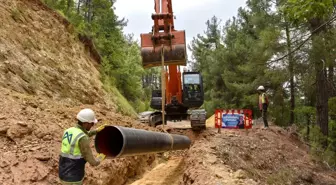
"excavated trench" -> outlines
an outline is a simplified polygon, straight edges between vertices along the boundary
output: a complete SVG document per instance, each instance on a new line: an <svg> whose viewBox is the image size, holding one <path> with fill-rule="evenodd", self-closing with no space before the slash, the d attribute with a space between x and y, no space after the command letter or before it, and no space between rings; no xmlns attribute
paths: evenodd
<svg viewBox="0 0 336 185"><path fill-rule="evenodd" d="M151 168L149 168L143 173L131 178L129 178L125 185L172 185L187 184L188 177L186 179L187 173L186 174L187 167L186 162L188 157L189 149L179 150L166 152L157 154L157 158L153 163ZM174 123L169 125L167 131L172 134L176 134L188 136L191 140L192 143L190 148L192 148L194 143L200 138L208 131L202 132L193 132L189 127L189 126L184 123Z"/></svg>
<svg viewBox="0 0 336 185"><path fill-rule="evenodd" d="M140 174L128 179L125 185L225 185L234 185L238 184L243 185L284 184L321 185L334 185L336 181L336 173L325 166L311 160L308 150L290 131L274 126L267 130L260 128L260 125L256 125L252 130L224 130L220 133L217 133L217 129L209 128L198 133L183 127L183 123L176 128L168 129L169 133L187 135L193 143L189 149L180 151L166 152L162 154L158 154L156 159L151 168Z"/></svg>
<svg viewBox="0 0 336 185"><path fill-rule="evenodd" d="M151 168L147 169L145 172L127 180L126 185L196 185L224 185L222 184L231 185L239 184L246 185L256 185L257 183L238 170L233 170L230 166L223 164L216 151L216 143L214 138L220 134L216 134L217 130L208 126L207 130L197 132L192 131L188 123L183 122L181 123L174 123L177 125L171 125L167 132L174 134L179 134L188 136L191 139L192 143L189 149L176 151L166 152L158 155Z"/></svg>
<svg viewBox="0 0 336 185"><path fill-rule="evenodd" d="M148 171L143 175L134 179L130 180L126 185L150 185L154 184L161 185L177 185L183 180L184 168L184 161L183 157L175 156L171 156L167 161L163 160L152 169Z"/></svg>

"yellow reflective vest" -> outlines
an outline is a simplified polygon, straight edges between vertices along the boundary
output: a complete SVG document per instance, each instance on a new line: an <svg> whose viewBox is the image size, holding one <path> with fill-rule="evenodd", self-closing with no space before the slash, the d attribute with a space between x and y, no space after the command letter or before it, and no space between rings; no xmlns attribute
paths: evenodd
<svg viewBox="0 0 336 185"><path fill-rule="evenodd" d="M86 135L80 128L74 127L72 127L64 131L62 139L62 143L60 156L59 163L59 176L62 181L67 182L79 182L83 180L85 172L85 165L86 161L85 160L82 156L79 145L79 140Z"/></svg>
<svg viewBox="0 0 336 185"><path fill-rule="evenodd" d="M66 157L74 159L78 159L82 157L78 142L80 138L84 137L85 135L85 133L80 129L76 127L72 127L66 130L65 130L63 135L62 142L61 155L64 157Z"/></svg>
<svg viewBox="0 0 336 185"><path fill-rule="evenodd" d="M266 94L267 93L261 93L259 96L259 109L262 110L263 108L263 104L267 104L268 106L268 98Z"/></svg>

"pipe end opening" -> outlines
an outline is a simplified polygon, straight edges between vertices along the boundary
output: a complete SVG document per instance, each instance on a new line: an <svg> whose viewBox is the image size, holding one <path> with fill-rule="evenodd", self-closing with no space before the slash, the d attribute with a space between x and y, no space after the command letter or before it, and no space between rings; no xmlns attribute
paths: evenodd
<svg viewBox="0 0 336 185"><path fill-rule="evenodd" d="M124 140L123 136L121 132L117 127L113 126L106 126L102 131L98 132L95 138L95 147L97 152L105 154L107 156L112 157L116 157L119 155L123 148L124 144Z"/></svg>

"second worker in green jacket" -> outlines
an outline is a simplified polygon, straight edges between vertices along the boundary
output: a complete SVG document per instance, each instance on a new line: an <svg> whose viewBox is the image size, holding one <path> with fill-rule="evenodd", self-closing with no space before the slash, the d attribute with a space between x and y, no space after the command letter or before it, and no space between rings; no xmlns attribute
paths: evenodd
<svg viewBox="0 0 336 185"><path fill-rule="evenodd" d="M266 93L264 86L259 86L257 90L259 94L259 110L261 111L264 124L264 128L268 129L267 128L269 127L267 117L267 111L269 103L267 94Z"/></svg>

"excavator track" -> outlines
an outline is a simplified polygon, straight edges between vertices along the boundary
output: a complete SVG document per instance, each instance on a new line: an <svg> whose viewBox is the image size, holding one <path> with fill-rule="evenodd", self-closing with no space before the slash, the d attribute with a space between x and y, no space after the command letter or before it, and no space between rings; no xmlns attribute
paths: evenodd
<svg viewBox="0 0 336 185"><path fill-rule="evenodd" d="M203 109L195 109L197 110L192 110L190 114L190 120L191 128L194 130L201 130L206 129L206 111Z"/></svg>
<svg viewBox="0 0 336 185"><path fill-rule="evenodd" d="M198 109L194 110L191 110L189 114L184 115L180 115L173 117L172 115L168 116L165 117L170 119L165 119L165 126L167 123L167 121L177 122L182 121L189 121L191 129L194 130L202 130L206 129L206 111L203 109ZM162 124L162 113L158 111L157 112L153 112L153 113L149 115L146 123L150 126L153 127L155 127Z"/></svg>

